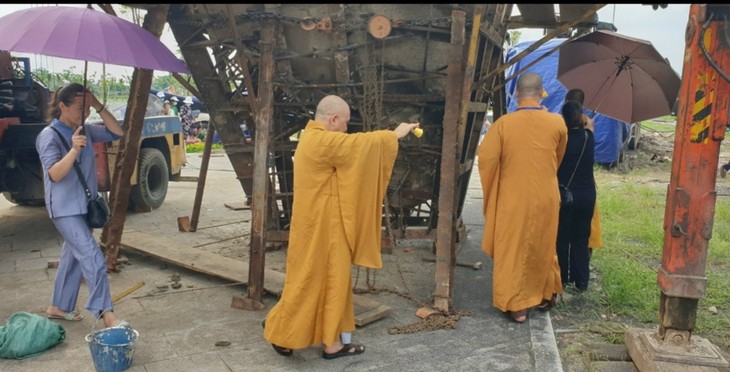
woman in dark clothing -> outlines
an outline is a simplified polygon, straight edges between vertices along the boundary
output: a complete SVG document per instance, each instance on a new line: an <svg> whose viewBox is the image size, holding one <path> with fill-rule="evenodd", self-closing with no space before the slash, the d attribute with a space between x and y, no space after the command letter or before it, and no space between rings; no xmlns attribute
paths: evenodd
<svg viewBox="0 0 730 372"><path fill-rule="evenodd" d="M589 265L590 257L588 243L596 198L596 191L593 171L594 159L594 140L592 120L584 118L582 106L578 102L572 101L566 101L562 109L562 114L568 128L568 139L566 151L558 172L558 180L561 185L567 185L572 192L574 200L573 204L569 206L561 206L559 217L558 235L556 244L563 286L573 283L580 290L586 290L589 282Z"/></svg>

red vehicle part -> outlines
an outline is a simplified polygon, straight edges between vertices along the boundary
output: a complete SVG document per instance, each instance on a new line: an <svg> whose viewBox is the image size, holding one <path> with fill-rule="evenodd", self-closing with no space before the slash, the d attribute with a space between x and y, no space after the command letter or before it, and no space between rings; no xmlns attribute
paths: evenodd
<svg viewBox="0 0 730 372"><path fill-rule="evenodd" d="M677 342L688 342L695 325L698 300L704 296L707 284L705 273L709 241L712 235L716 198L715 188L720 147L728 124L728 109L730 105L730 50L723 20L730 8L726 5L692 4L690 10L689 20L686 33L686 48L680 92L671 179L668 188L664 221L665 234L661 267L658 274L658 285L661 291L659 318L659 337Z"/></svg>

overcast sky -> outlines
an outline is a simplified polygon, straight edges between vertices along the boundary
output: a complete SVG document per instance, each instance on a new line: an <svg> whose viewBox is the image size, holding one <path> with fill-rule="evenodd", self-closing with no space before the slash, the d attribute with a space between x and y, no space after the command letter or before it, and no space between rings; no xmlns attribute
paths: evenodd
<svg viewBox="0 0 730 372"><path fill-rule="evenodd" d="M619 33L636 38L643 39L651 42L661 55L669 59L671 67L681 76L684 51L685 47L684 36L689 13L689 4L669 4L666 9L659 8L655 11L650 5L630 4L610 4L598 11L599 21L614 23ZM83 73L83 65L79 66L78 62L65 59L41 56L33 56L31 60L32 66L45 68L52 72L61 72L73 66L78 66L74 71L78 73ZM40 5L22 4L5 4L0 6L0 17L18 10ZM133 69L128 67L106 65L106 74L132 76ZM162 40L172 52L177 52L177 46L167 25ZM542 37L542 30L523 30L521 41L537 40ZM102 64L96 63L89 63L90 73L97 70L100 75L102 68ZM84 4L63 4L68 5L87 6ZM156 76L167 72L155 72Z"/></svg>

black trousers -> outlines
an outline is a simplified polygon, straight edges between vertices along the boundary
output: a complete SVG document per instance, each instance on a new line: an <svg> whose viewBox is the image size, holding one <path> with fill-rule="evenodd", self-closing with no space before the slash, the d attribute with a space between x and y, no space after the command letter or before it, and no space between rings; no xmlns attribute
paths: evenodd
<svg viewBox="0 0 730 372"><path fill-rule="evenodd" d="M589 268L591 253L588 246L592 219L595 206L595 190L586 192L573 191L575 202L571 207L561 207L559 218L559 223L556 247L561 273L561 279L564 286L573 282L577 288L583 290L587 289L589 280Z"/></svg>

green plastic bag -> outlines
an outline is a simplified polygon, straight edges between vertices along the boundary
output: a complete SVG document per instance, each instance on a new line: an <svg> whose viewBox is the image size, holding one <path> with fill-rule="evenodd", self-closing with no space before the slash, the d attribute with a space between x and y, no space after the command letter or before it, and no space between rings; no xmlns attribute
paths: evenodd
<svg viewBox="0 0 730 372"><path fill-rule="evenodd" d="M59 324L53 322L42 316L35 314L22 311L12 314L4 326L0 326L0 358L9 359L24 359L38 354L62 342L65 338L66 333L64 328Z"/></svg>

